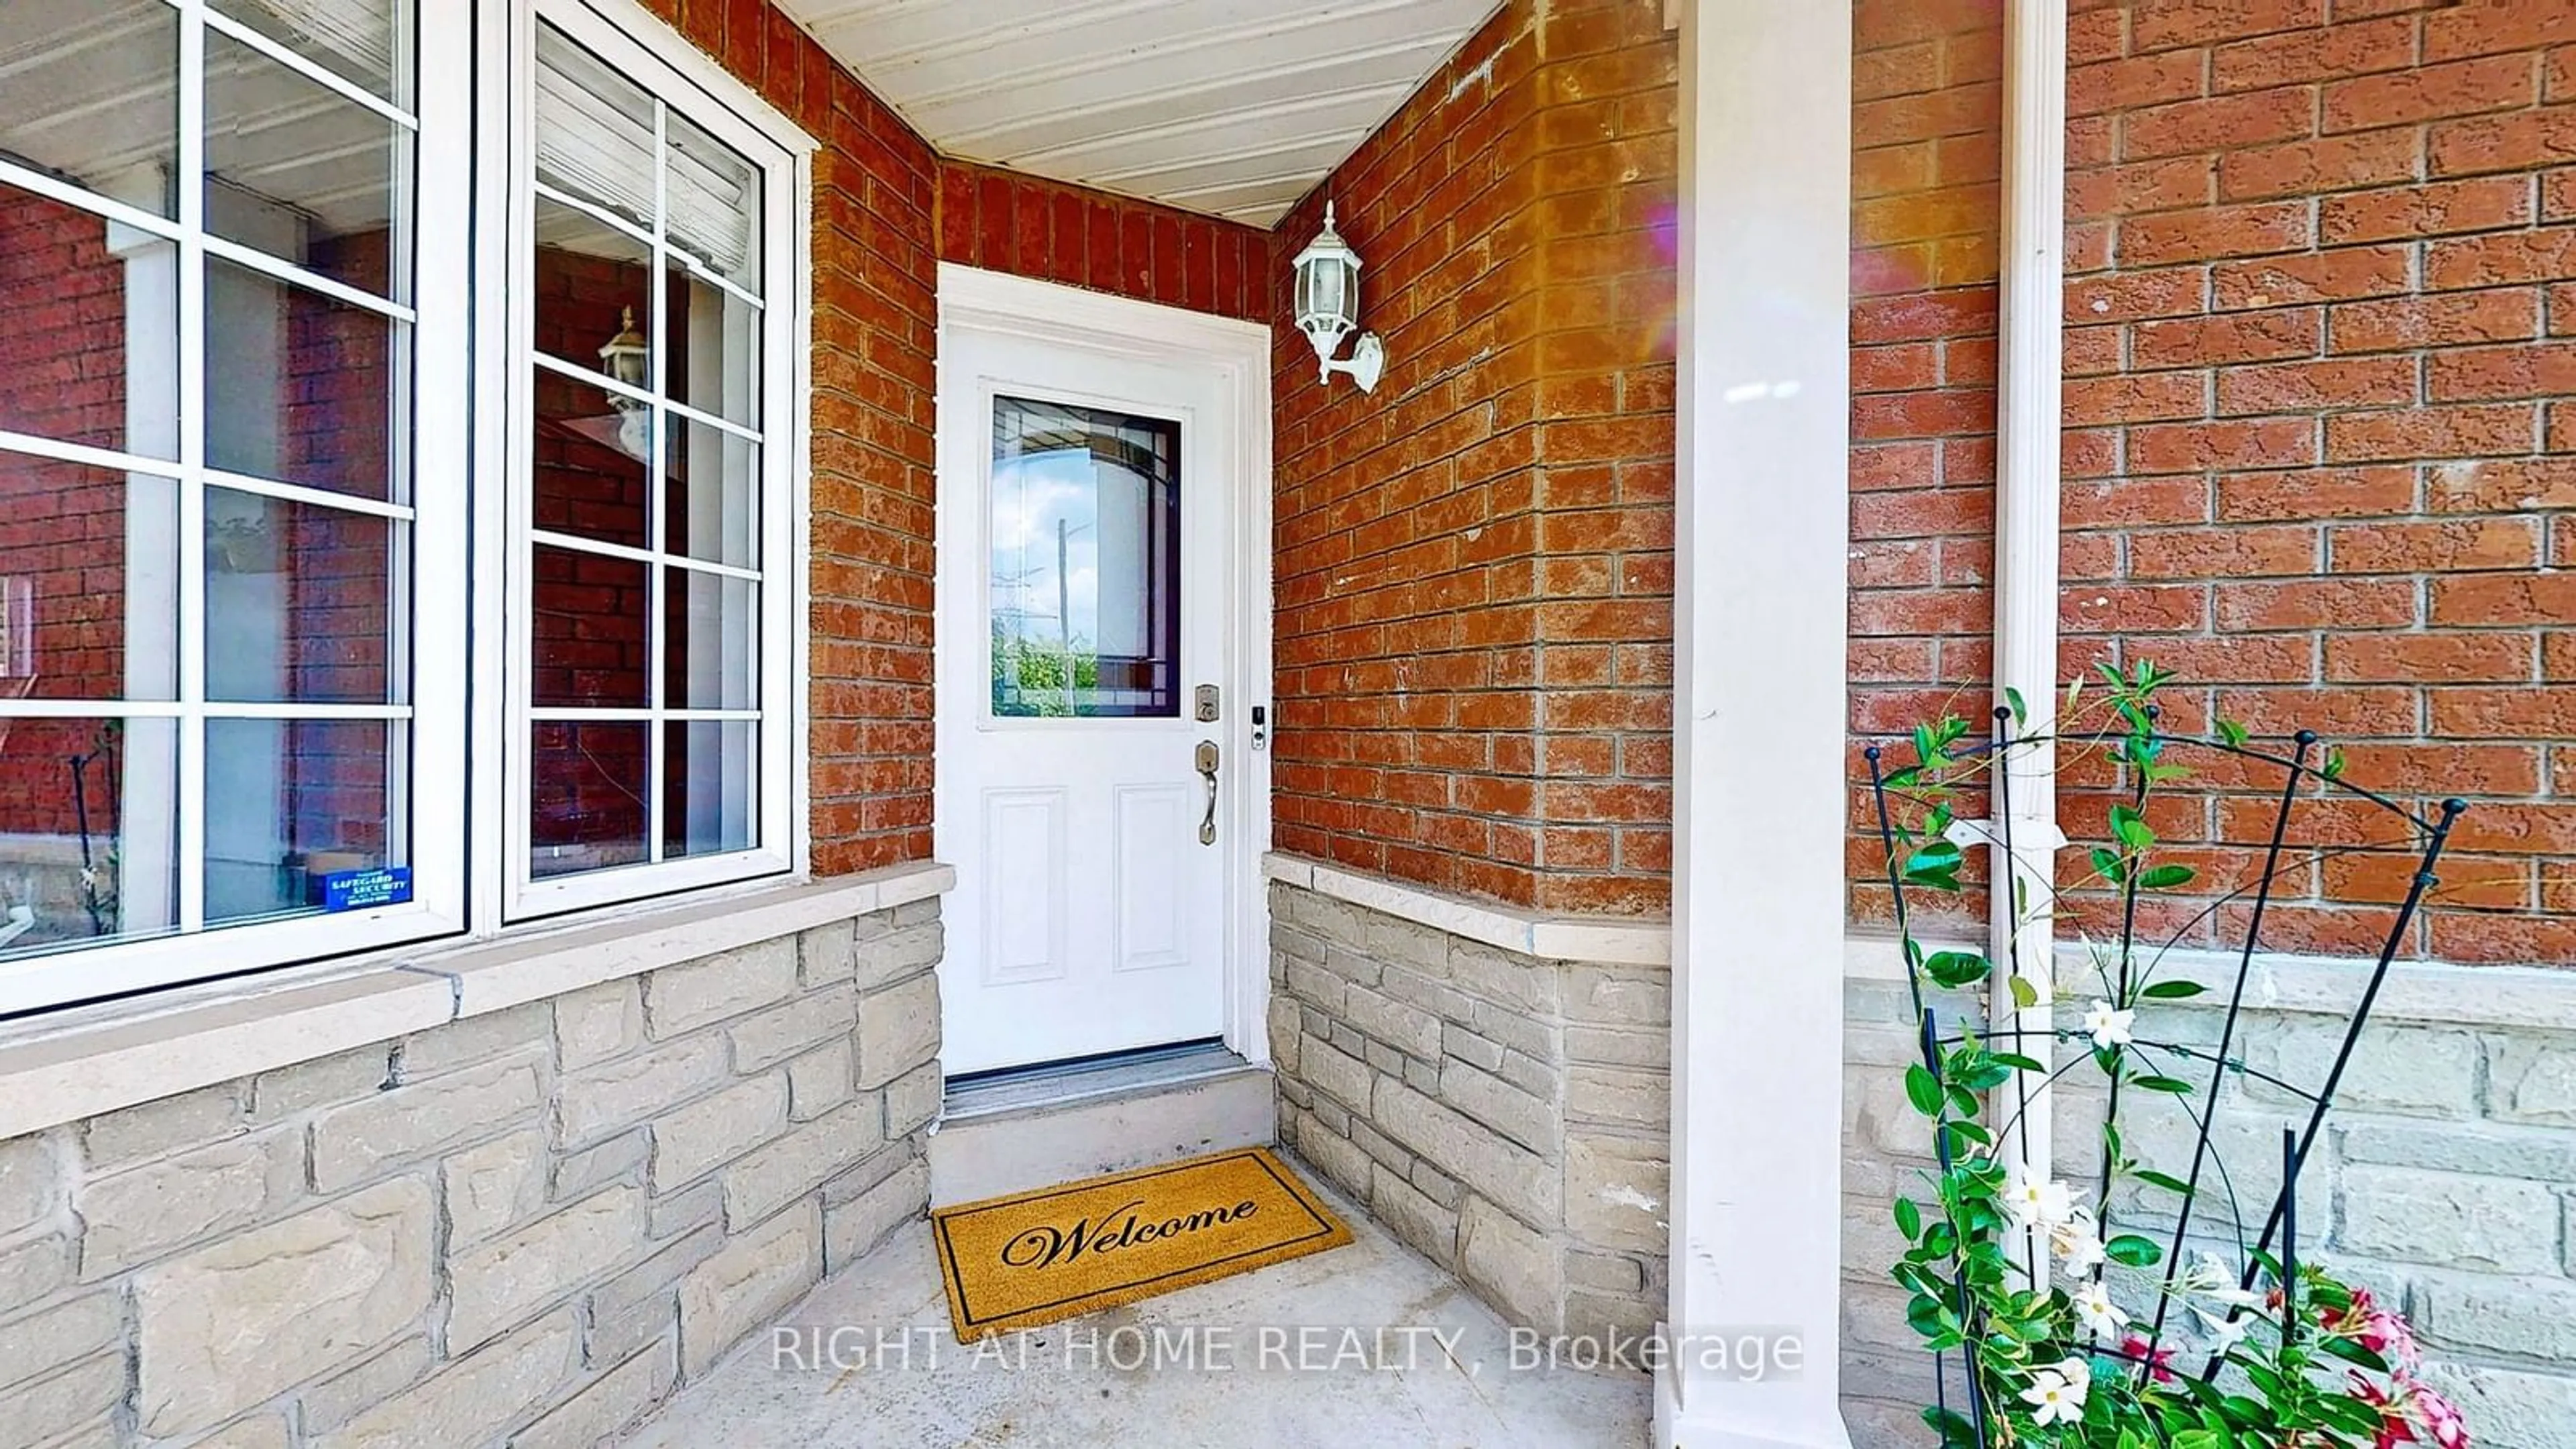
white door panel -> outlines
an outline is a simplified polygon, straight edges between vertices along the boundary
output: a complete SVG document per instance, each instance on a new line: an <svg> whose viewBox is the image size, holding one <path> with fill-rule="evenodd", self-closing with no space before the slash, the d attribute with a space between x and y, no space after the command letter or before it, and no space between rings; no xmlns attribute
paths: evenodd
<svg viewBox="0 0 2576 1449"><path fill-rule="evenodd" d="M953 329L943 334L938 537L938 854L959 869L942 976L945 1068L951 1075L1219 1036L1225 1027L1224 816L1215 818L1216 844L1201 841L1213 797L1193 758L1224 726L1195 719L1196 689L1226 680L1233 440L1222 436L1222 381L1214 369L1150 362L1020 337Z"/></svg>

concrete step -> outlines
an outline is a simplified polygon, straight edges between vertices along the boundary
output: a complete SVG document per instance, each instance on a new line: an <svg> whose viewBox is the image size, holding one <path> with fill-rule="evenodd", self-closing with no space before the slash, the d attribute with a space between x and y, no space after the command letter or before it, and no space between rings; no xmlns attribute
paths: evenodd
<svg viewBox="0 0 2576 1449"><path fill-rule="evenodd" d="M972 1082L951 1088L929 1143L932 1207L1005 1195L1214 1152L1275 1142L1276 1115L1272 1073L1214 1045Z"/></svg>

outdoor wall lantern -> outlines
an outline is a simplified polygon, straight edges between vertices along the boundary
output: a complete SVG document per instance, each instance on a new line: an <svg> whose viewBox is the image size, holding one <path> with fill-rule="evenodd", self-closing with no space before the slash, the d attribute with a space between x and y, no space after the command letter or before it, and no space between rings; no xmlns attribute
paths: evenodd
<svg viewBox="0 0 2576 1449"><path fill-rule="evenodd" d="M1384 347L1375 333L1359 333L1348 361L1334 357L1343 339L1357 329L1361 259L1335 231L1333 205L1328 201L1322 232L1295 258L1297 326L1311 339L1320 360L1322 380L1326 382L1335 371L1347 372L1365 394L1373 391L1384 369Z"/></svg>
<svg viewBox="0 0 2576 1449"><path fill-rule="evenodd" d="M627 387L643 389L649 381L650 346L636 328L631 306L623 311L622 330L598 351L604 374ZM651 446L651 412L649 403L612 391L609 402L619 416L616 437L617 447L639 461L649 461Z"/></svg>

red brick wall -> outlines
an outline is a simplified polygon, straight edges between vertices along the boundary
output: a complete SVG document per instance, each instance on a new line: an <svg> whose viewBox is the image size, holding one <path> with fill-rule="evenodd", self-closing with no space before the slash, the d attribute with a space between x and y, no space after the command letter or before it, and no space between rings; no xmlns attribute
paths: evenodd
<svg viewBox="0 0 2576 1449"><path fill-rule="evenodd" d="M2345 744L2350 778L2420 800L2456 792L2474 802L2413 950L2467 962L2576 959L2576 648L2576 594L2560 586L2576 545L2576 342L2576 133L2576 12L2556 0L2365 4L2288 0L2221 4L2079 4L2070 32L2064 664L2152 658L2195 682L2173 702L2183 728L2221 712L2265 733L2310 726ZM1990 495L1996 4L1863 0L1857 7L1855 372L1856 728L1891 727L1957 690L1982 705ZM2366 856L2303 873L2267 936L2339 952L2370 947L2404 871L2393 858ZM2216 790L2179 799L2158 824L2225 873L2243 867L2267 815ZM2366 816L2318 811L2300 829L2318 844L2387 835ZM2099 829L2100 803L2077 777L2067 824Z"/></svg>
<svg viewBox="0 0 2576 1449"><path fill-rule="evenodd" d="M1677 47L1652 0L1514 0L1278 228L1273 273L1278 603L1274 820L1279 847L1440 888L1554 911L1659 911L1669 899L1673 209ZM1318 380L1312 347L1293 328L1286 262L1317 230L1326 197L1364 261L1362 324L1385 337L1390 366L1375 395Z"/></svg>
<svg viewBox="0 0 2576 1449"><path fill-rule="evenodd" d="M946 162L803 31L761 0L647 0L648 5L825 144L815 163L811 648L812 810L815 870L834 874L930 857L932 785L935 266L942 257L1240 316L1258 309L1226 306L1218 268L1241 229L1197 221L1207 245L1203 267L1184 236L1177 272L1157 246L1174 212L1068 187L1019 183L1006 174ZM942 228L943 182L975 176L977 221ZM1115 252L1090 240L1098 201L1120 220ZM1137 217L1158 218L1141 252L1126 247ZM1254 274L1248 237L1235 287ZM1055 228L1080 202L1084 226Z"/></svg>
<svg viewBox="0 0 2576 1449"><path fill-rule="evenodd" d="M939 260L1072 284L1195 311L1266 322L1271 304L1270 234L1256 228L975 163L944 159L939 165Z"/></svg>
<svg viewBox="0 0 2576 1449"><path fill-rule="evenodd" d="M124 445L127 404L122 359L125 325L123 263L107 253L103 221L30 194L8 190L0 196L0 363L0 427L101 447ZM33 678L0 681L8 693L51 699L116 698L124 689L126 484L123 474L0 452L0 573L33 592ZM98 749L101 721L86 719L0 721L0 832L71 835L80 816L68 758ZM102 762L92 768L85 793L93 831L113 831L117 810Z"/></svg>

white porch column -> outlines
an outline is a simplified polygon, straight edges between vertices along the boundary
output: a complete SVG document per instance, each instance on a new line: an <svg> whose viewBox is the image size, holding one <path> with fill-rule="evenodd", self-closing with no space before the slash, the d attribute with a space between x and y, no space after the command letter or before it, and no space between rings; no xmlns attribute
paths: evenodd
<svg viewBox="0 0 2576 1449"><path fill-rule="evenodd" d="M1674 985L1670 1331L1679 1349L1657 1381L1657 1447L1847 1445L1838 1407L1846 650L1850 7L1807 0L1688 0L1682 19ZM1691 1351L1681 1336L1742 1328L1796 1333L1805 1349L1799 1373L1740 1382Z"/></svg>

